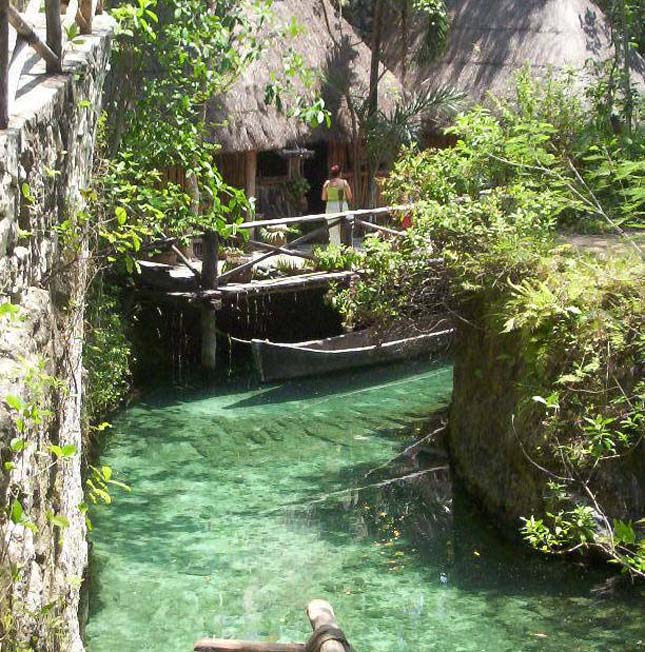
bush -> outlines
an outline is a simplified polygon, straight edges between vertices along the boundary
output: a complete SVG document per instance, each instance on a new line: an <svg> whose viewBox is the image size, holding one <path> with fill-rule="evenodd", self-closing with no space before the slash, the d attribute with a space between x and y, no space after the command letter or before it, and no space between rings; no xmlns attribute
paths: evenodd
<svg viewBox="0 0 645 652"><path fill-rule="evenodd" d="M524 73L518 81L515 103L498 101L496 112L478 106L460 117L448 131L459 138L455 147L446 150L405 151L385 186L389 203L416 202L412 226L398 243L367 240L361 276L349 289L335 291L334 301L347 322L364 324L412 321L421 328L445 309L467 317L469 304L483 305L499 331L519 331L523 338L528 371L516 409L538 411L543 445L526 453L539 459L539 465L560 480L551 483L552 498L545 514L527 515L523 533L534 546L549 553L596 547L629 572L645 577L645 541L639 523L608 519L603 501L602 473L610 473L616 461L639 455L645 430L643 363L645 359L645 269L641 251L630 259L624 251L640 247L625 239L622 253L603 261L556 244L562 229L622 231L625 226L644 226L645 195L642 129L628 140L598 126L601 122L578 102L572 78L534 83ZM444 259L441 273L434 262L439 255Z"/></svg>
<svg viewBox="0 0 645 652"><path fill-rule="evenodd" d="M99 276L89 292L86 310L85 337L83 360L86 372L85 393L85 407L86 415L90 423L95 423L106 417L118 407L126 396L130 386L130 369L131 351L126 332L126 325L116 287L106 285Z"/></svg>

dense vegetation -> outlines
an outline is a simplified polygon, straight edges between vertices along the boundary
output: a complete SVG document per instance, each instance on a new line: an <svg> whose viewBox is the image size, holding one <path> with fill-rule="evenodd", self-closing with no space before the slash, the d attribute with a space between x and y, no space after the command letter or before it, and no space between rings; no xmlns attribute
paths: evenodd
<svg viewBox="0 0 645 652"><path fill-rule="evenodd" d="M599 100L598 85L590 90L590 103L577 100L574 78L536 82L521 74L514 102L497 101L493 111L479 106L460 116L448 132L459 138L454 149L405 151L386 185L391 202L415 201L414 223L401 241L370 240L358 265L366 272L351 288L336 293L334 300L348 323L383 328L402 320L426 329L438 315L450 313L470 319L473 305L483 306L487 327L521 336L531 372L517 413L541 411L542 445L526 453L551 477L549 510L543 515L527 515L523 533L536 548L553 553L580 548L598 548L634 574L645 574L645 543L641 523L608 522L595 483L603 468L641 447L645 426L644 367L645 264L634 231L645 226L645 141L640 128L616 133ZM571 230L618 234L620 253L602 258L563 245L562 235ZM437 255L445 260L445 273L437 271ZM446 282L450 291L436 291Z"/></svg>
<svg viewBox="0 0 645 652"><path fill-rule="evenodd" d="M348 324L385 328L395 322L422 329L451 312L465 316L472 301L484 302L499 331L523 333L538 379L525 398L533 411L541 405L547 446L539 456L552 475L553 508L544 519L528 515L524 533L535 546L551 552L596 545L638 574L643 572L643 544L636 523L606 523L599 530L593 510L603 513L590 489L595 469L639 445L643 427L642 362L643 267L638 244L626 238L621 259L599 260L557 245L558 234L568 231L624 233L643 226L645 153L638 96L619 62L625 47L641 48L637 6L614 2L616 59L595 68L598 80L580 100L575 78L534 83L525 73L518 78L516 100L473 109L459 117L448 131L458 139L455 148L438 151L405 150L386 185L391 202L416 201L414 225L399 244L368 237L364 254L334 248L316 251L318 267L335 270L351 264L365 269L362 279L333 299ZM205 99L226 89L241 71L263 51L257 35L270 24L270 15L260 3L253 21L236 3L214 2L202 13L188 0L169 6L141 0L138 5L123 5L115 11L121 26L115 65L121 85L108 106L109 119L98 164L102 173L90 207L98 224L97 247L108 261L131 269L143 243L211 230L226 235L250 208L243 194L224 183L212 160L217 147L207 142ZM110 342L114 353L109 365L88 346L91 387L90 410L99 413L116 404L126 388L127 350L122 323L116 318L93 336ZM399 128L397 121L373 113L375 143ZM163 171L175 165L186 170L190 190L164 181ZM267 100L281 104L288 85L277 81L267 92ZM400 121L408 136L396 138L392 150L413 139L410 116ZM441 3L416 7L432 16L444 16ZM425 99L429 108L453 96ZM306 108L299 107L292 115L312 119ZM97 299L111 296L110 288L92 293ZM369 97L363 99L368 123ZM294 24L291 37L301 35Z"/></svg>

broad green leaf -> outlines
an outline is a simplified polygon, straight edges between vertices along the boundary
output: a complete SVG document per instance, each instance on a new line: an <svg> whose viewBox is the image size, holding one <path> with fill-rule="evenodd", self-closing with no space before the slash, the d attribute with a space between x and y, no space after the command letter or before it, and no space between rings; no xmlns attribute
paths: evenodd
<svg viewBox="0 0 645 652"><path fill-rule="evenodd" d="M76 454L77 450L76 446L72 444L68 444L68 445L63 446L61 450L61 456L64 457L70 457Z"/></svg>
<svg viewBox="0 0 645 652"><path fill-rule="evenodd" d="M23 520L24 512L22 504L15 498L11 505L10 514L11 521L15 524L18 524Z"/></svg>
<svg viewBox="0 0 645 652"><path fill-rule="evenodd" d="M24 451L27 446L26 440L18 438L11 439L10 447L12 451L17 453Z"/></svg>
<svg viewBox="0 0 645 652"><path fill-rule="evenodd" d="M64 516L60 515L56 515L50 512L47 516L49 521L55 526L61 529L65 529L69 527L69 520Z"/></svg>
<svg viewBox="0 0 645 652"><path fill-rule="evenodd" d="M24 404L21 398L17 396L13 395L8 395L4 398L6 404L9 408L19 412L23 408Z"/></svg>

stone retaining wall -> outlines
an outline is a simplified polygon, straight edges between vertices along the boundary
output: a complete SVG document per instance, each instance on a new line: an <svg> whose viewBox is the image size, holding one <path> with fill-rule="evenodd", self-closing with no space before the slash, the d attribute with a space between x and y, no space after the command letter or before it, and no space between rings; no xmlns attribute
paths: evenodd
<svg viewBox="0 0 645 652"><path fill-rule="evenodd" d="M18 524L5 509L1 518L3 531L2 568L15 567L17 579L8 591L6 574L1 577L1 616L10 611L15 619L5 636L19 641L26 649L83 651L78 614L80 586L87 562L86 521L78 507L83 501L81 470L81 429L83 306L87 266L83 233L78 232L78 258L63 250L56 228L64 219L73 218L82 203L82 190L89 186L96 129L104 80L108 69L113 26L109 17L96 17L93 34L67 47L63 75L42 75L42 63L34 60L28 63L7 129L0 132L0 441L3 463L14 463L16 468L3 471L0 488L5 507L17 499L25 511ZM20 410L12 409L5 399L13 395L27 407L37 406L38 414L25 419L24 432L20 432ZM68 459L58 461L50 446L74 445L77 452ZM25 439L26 447L23 452L10 452L11 438ZM4 640L1 647L13 650Z"/></svg>

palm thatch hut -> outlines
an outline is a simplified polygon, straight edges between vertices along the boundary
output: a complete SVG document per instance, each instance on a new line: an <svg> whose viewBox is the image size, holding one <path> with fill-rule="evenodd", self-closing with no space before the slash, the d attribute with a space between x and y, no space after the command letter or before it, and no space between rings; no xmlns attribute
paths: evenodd
<svg viewBox="0 0 645 652"><path fill-rule="evenodd" d="M210 99L206 116L212 127L210 139L221 146L218 165L226 180L256 198L257 212L267 215L299 214L321 210L320 192L330 164L339 163L348 179L356 187L357 177L366 174L359 164L355 102L368 93L371 51L346 20L337 14L329 0L275 0L271 8L274 17L266 40L268 44L260 56L226 94ZM302 59L303 66L314 73L313 87L306 89L298 80L284 95L285 111L280 111L265 101L265 89L274 76L284 69L285 53ZM295 94L319 93L332 117L331 127L309 125L299 118L289 115L288 107ZM401 93L401 85L394 75L382 68L378 102L384 107L392 106ZM284 27L292 25L295 20L302 32L286 40L278 37ZM306 205L294 195L307 189Z"/></svg>
<svg viewBox="0 0 645 652"><path fill-rule="evenodd" d="M393 12L388 22L384 61L399 77L406 89L452 87L464 93L468 101L472 103L485 101L487 93L508 97L514 89L514 76L526 65L535 77L542 77L548 70L561 71L567 69L582 70L589 61L602 61L614 56L609 24L601 9L591 0L447 0L449 23L446 47L436 59L424 62L423 55L427 34L425 20L409 20L407 30L401 23L401 12ZM634 72L642 81L644 69L642 59L635 57L633 63ZM409 65L403 63L403 52L410 52Z"/></svg>

